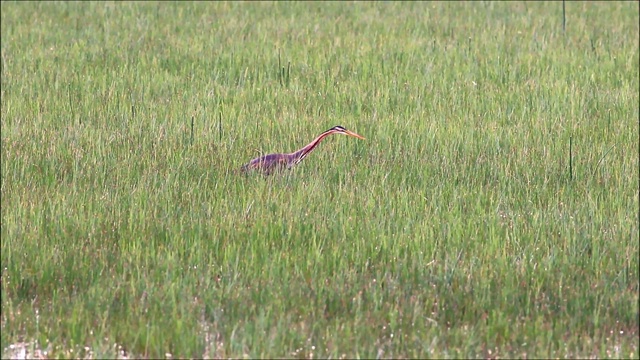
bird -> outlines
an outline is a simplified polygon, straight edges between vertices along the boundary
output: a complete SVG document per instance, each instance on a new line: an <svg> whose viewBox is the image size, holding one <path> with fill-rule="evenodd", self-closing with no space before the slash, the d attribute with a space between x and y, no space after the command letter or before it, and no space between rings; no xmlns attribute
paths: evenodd
<svg viewBox="0 0 640 360"><path fill-rule="evenodd" d="M268 175L276 171L284 169L288 169L302 161L320 142L324 138L332 134L341 134L358 138L364 140L365 138L339 125L331 128L323 132L307 145L299 150L292 153L277 153L265 155L254 159L242 166L240 170L244 173L254 170L261 171L263 174Z"/></svg>

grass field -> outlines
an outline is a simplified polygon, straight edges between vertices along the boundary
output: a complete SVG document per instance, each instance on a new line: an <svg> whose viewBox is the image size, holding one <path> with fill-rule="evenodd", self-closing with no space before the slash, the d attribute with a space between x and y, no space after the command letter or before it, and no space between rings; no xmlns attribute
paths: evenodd
<svg viewBox="0 0 640 360"><path fill-rule="evenodd" d="M637 2L567 2L564 31L561 2L376 3L202 3L2 2L1 9L1 267L1 357L99 358L104 357L233 357L350 358L557 357L635 358L639 357L639 6ZM276 176L240 176L234 171L261 153L295 151L335 124L366 136L366 140L331 136L297 167Z"/></svg>

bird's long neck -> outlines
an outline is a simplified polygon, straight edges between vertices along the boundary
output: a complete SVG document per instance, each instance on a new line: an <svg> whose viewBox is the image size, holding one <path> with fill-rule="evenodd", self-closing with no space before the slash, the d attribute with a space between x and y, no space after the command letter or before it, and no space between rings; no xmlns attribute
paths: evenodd
<svg viewBox="0 0 640 360"><path fill-rule="evenodd" d="M333 133L333 131L329 130L321 134L317 137L310 143L299 150L291 154L291 156L294 160L294 164L297 164L305 158L320 142L323 139L327 136Z"/></svg>

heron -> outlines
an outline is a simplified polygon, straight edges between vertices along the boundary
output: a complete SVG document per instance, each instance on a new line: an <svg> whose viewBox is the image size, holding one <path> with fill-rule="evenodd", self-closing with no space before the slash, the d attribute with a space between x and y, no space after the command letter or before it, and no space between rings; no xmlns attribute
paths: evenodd
<svg viewBox="0 0 640 360"><path fill-rule="evenodd" d="M365 138L339 125L331 128L323 132L307 145L295 152L291 153L278 153L265 155L254 159L241 167L241 172L247 172L251 170L258 170L268 175L275 171L287 168L287 169L301 162L320 142L324 138L332 134L341 134L358 138L359 139L365 139Z"/></svg>

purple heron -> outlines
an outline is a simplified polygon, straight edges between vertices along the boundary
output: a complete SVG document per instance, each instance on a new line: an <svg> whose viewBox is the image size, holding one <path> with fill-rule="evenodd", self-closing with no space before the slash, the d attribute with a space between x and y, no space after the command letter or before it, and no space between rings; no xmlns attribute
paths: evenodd
<svg viewBox="0 0 640 360"><path fill-rule="evenodd" d="M365 138L353 132L348 130L341 126L334 126L321 134L308 144L296 152L290 153L278 153L265 155L254 159L242 166L241 171L246 172L255 169L261 171L266 175L268 175L274 171L285 168L289 168L301 162L320 142L324 138L332 134L341 134L355 137L361 139L365 139Z"/></svg>

